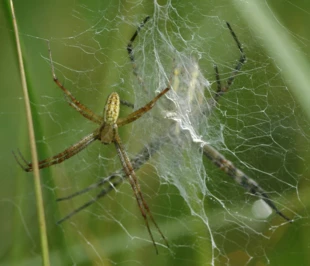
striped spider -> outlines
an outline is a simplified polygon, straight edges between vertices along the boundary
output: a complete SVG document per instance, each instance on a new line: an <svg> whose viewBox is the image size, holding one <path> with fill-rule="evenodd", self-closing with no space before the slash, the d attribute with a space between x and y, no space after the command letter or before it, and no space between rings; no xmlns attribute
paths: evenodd
<svg viewBox="0 0 310 266"><path fill-rule="evenodd" d="M116 149L123 168L123 172L127 177L132 188L140 210L145 222L149 234L157 254L158 252L157 247L149 225L149 219L151 220L163 239L168 248L169 247L168 242L157 224L143 195L133 166L126 152L119 135L118 128L133 122L152 109L157 101L171 89L167 88L162 91L144 106L128 115L126 118L119 118L120 100L119 96L116 92L112 92L108 97L105 105L103 117L96 114L76 99L60 82L56 76L53 64L51 50L48 43L49 55L51 64L53 79L56 84L64 93L69 100L67 103L83 116L98 125L99 127L91 133L70 147L52 157L42 160L38 162L39 169L45 168L57 164L61 163L75 155L97 140L106 145L113 143ZM27 162L19 151L19 157L13 153L16 160L23 170L27 172L33 171L32 163ZM149 18L148 16L138 28L132 37L127 48L130 58L132 55L132 44L141 28L147 21ZM57 222L59 223L69 218L75 213L69 215Z"/></svg>

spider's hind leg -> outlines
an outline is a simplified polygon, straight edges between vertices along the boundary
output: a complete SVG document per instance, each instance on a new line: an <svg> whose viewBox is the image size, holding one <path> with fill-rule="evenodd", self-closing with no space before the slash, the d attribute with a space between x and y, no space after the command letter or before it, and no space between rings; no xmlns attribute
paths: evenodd
<svg viewBox="0 0 310 266"><path fill-rule="evenodd" d="M241 44L238 38L228 22L226 22L226 24L237 46L240 53L240 57L230 76L227 80L225 85L223 86L221 83L218 67L215 65L214 67L216 80L217 86L217 91L215 92L214 99L215 103L217 103L222 95L226 93L229 89L235 79L237 74L241 69L243 65L246 61L246 57Z"/></svg>
<svg viewBox="0 0 310 266"><path fill-rule="evenodd" d="M138 27L133 35L130 40L127 46L127 51L132 65L133 71L133 72L142 88L145 88L143 78L138 74L137 65L135 61L134 51L133 48L133 43L138 35L138 34L150 18L148 15Z"/></svg>
<svg viewBox="0 0 310 266"><path fill-rule="evenodd" d="M18 148L17 153L17 155L13 150L12 153L15 159L18 164L24 171L28 172L32 171L32 163L28 162L22 154Z"/></svg>

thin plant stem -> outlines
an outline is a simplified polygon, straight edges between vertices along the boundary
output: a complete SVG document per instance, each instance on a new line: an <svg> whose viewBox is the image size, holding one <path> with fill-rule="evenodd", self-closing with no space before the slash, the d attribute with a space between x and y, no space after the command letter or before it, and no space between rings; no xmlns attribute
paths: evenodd
<svg viewBox="0 0 310 266"><path fill-rule="evenodd" d="M47 236L44 209L43 199L42 195L40 178L38 165L38 161L35 140L35 136L33 127L33 123L28 92L25 72L19 36L18 26L17 24L13 2L13 0L10 0L10 4L12 15L12 20L14 29L16 44L17 51L19 63L20 73L26 111L27 122L28 126L29 140L33 164L32 164L34 175L34 180L36 199L36 204L38 216L40 235L42 254L42 258L43 262L42 265L46 266L50 265L49 253Z"/></svg>

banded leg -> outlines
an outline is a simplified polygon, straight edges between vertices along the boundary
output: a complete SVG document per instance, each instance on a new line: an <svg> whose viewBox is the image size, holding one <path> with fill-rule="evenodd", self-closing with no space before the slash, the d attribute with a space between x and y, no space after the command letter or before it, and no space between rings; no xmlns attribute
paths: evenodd
<svg viewBox="0 0 310 266"><path fill-rule="evenodd" d="M55 73L52 57L51 48L50 49L50 44L48 41L48 47L50 60L53 78L54 81L57 85L64 93L69 100L68 102L71 107L78 111L81 115L97 124L101 125L103 118L93 112L74 97L71 93L71 92L66 89L60 82L57 77Z"/></svg>
<svg viewBox="0 0 310 266"><path fill-rule="evenodd" d="M132 64L133 72L142 87L145 88L143 79L139 76L137 69L137 65L136 64L134 55L133 46L132 45L137 36L140 31L144 26L150 18L150 16L147 16L141 24L140 24L135 32L131 38L127 46L127 50L130 60Z"/></svg>
<svg viewBox="0 0 310 266"><path fill-rule="evenodd" d="M88 135L75 144L71 146L62 152L52 157L43 160L38 162L39 166L39 169L45 168L55 164L58 164L69 158L73 156L85 148L93 142L98 139L98 130L96 130L96 131ZM29 172L33 170L32 165L32 163L27 162L23 156L20 152L18 152L20 159L13 151L13 154L17 162L24 171Z"/></svg>
<svg viewBox="0 0 310 266"><path fill-rule="evenodd" d="M228 22L226 22L228 28L241 54L237 64L231 74L226 83L226 85L222 86L221 83L218 68L216 65L214 67L217 85L217 90L214 97L214 101L218 103L219 98L228 91L228 90L232 84L237 74L241 69L243 65L246 61L246 57L241 44L238 39L235 33Z"/></svg>
<svg viewBox="0 0 310 266"><path fill-rule="evenodd" d="M156 102L166 93L170 90L170 88L166 88L160 93L152 100L144 106L134 112L130 114L125 118L119 118L117 121L118 128L119 127L125 125L134 121L141 117L144 114L151 109L152 109Z"/></svg>
<svg viewBox="0 0 310 266"><path fill-rule="evenodd" d="M57 224L61 224L63 222L67 220L84 209L96 202L102 197L104 196L114 189L115 189L115 187L122 183L123 179L124 178L121 178L116 180L111 183L111 181L109 181L109 186L106 188L102 189L98 195L94 198L87 202L81 206L74 210L70 213L58 221L57 220ZM66 197L57 199L57 201L60 201L69 199L75 196L74 194L72 197ZM82 194L81 192L80 194Z"/></svg>
<svg viewBox="0 0 310 266"><path fill-rule="evenodd" d="M169 247L168 241L167 241L165 237L161 231L154 218L144 198L139 185L137 177L135 173L132 165L122 144L117 131L117 128L115 128L115 139L114 143L121 161L124 171L127 177L134 192L135 197L137 201L140 211L143 217L149 234L155 248L157 254L159 253L158 252L156 244L154 240L154 238L150 229L147 214L151 220L163 239L167 247Z"/></svg>
<svg viewBox="0 0 310 266"><path fill-rule="evenodd" d="M219 168L222 170L240 185L245 189L251 193L251 194L256 195L266 202L267 205L272 209L280 216L291 223L293 221L286 216L277 208L273 202L268 196L266 192L259 186L257 182L256 182L240 170L234 166L232 162L228 160L221 154L211 146L206 144L203 148L203 154Z"/></svg>

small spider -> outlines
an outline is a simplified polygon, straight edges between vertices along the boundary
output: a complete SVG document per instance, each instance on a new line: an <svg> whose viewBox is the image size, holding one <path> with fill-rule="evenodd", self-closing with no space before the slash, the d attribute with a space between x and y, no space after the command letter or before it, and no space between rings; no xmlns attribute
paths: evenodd
<svg viewBox="0 0 310 266"><path fill-rule="evenodd" d="M48 45L49 53L52 71L53 79L57 85L65 94L69 99L69 105L79 112L84 117L99 125L98 128L75 144L71 146L62 152L54 156L38 162L40 169L61 163L75 155L84 149L96 140L98 140L105 145L113 143L114 144L120 159L124 172L127 177L132 188L140 210L145 222L147 229L156 251L158 253L157 247L152 233L150 229L148 217L151 220L163 239L168 248L169 246L167 241L156 222L147 204L141 191L139 183L133 166L125 150L118 133L118 127L120 127L133 122L152 109L157 101L165 94L169 91L170 87L165 89L144 106L128 115L126 118L119 118L120 100L119 96L116 92L112 92L108 97L105 105L103 118L100 116L94 113L84 105L77 100L60 82L56 76L53 64L51 50L49 44ZM32 164L26 161L20 152L19 153L21 160L13 153L18 164L27 172L33 171ZM148 16L141 25L140 25L131 39L127 49L129 54L132 55L131 46L139 31L147 21L149 18ZM70 215L59 221L58 224L70 217L72 216ZM23 161L27 165L23 166Z"/></svg>

